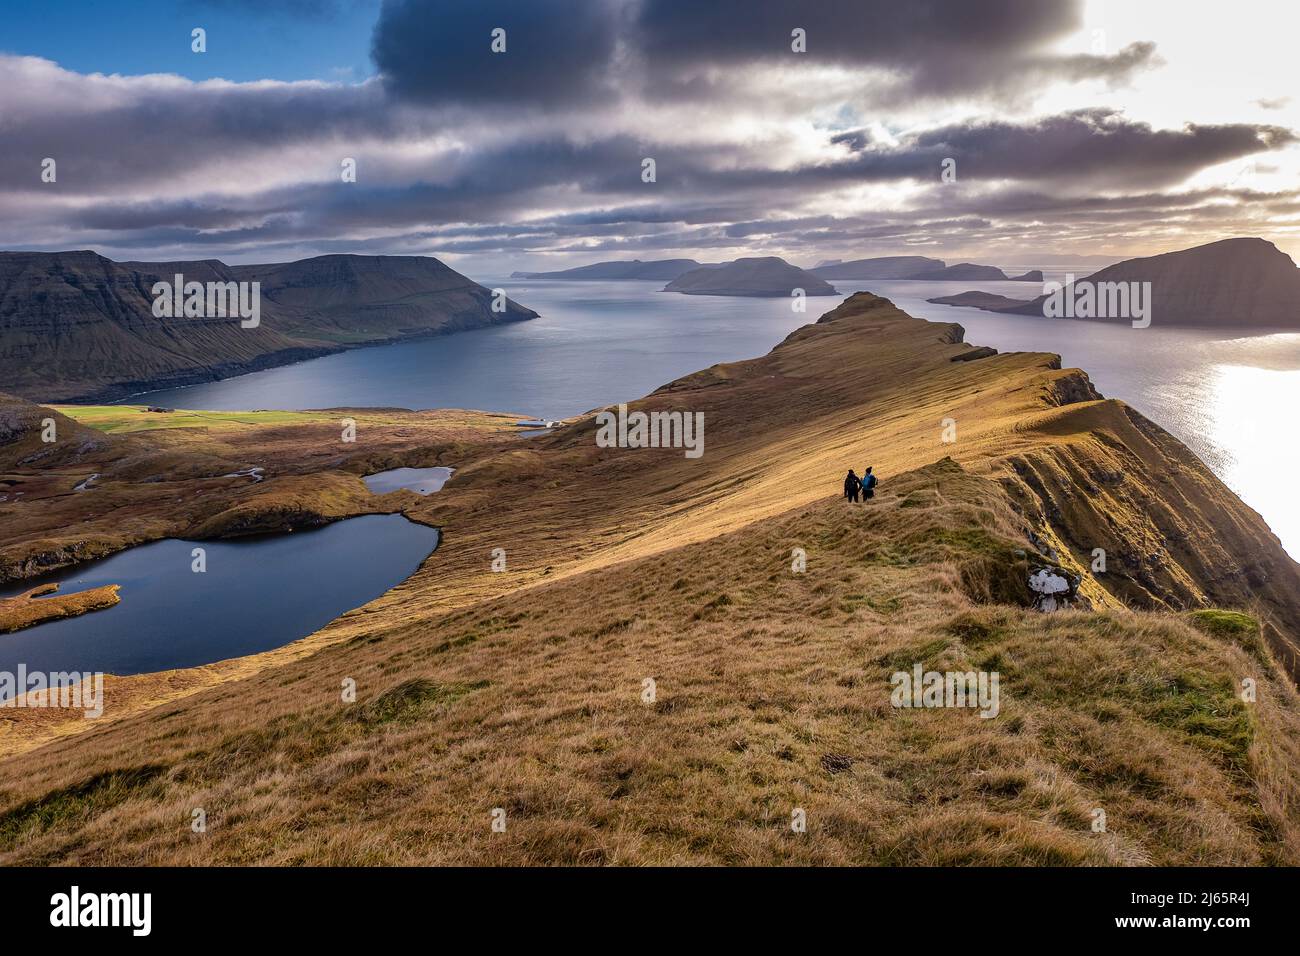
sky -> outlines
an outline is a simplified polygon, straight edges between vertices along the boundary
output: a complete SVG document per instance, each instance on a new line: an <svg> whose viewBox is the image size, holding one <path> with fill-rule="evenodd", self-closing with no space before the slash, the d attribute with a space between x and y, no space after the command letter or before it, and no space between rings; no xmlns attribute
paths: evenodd
<svg viewBox="0 0 1300 956"><path fill-rule="evenodd" d="M1300 6L1267 0L911 0L283 0L136 0L126 3L7 0L0 30L0 249L88 249L117 259L269 262L333 252L432 255L482 275L563 267L607 259L780 255L797 264L903 253L1015 265L1166 252L1232 236L1261 236L1300 258L1300 89L1293 51ZM491 49L496 29L504 30L504 52Z"/></svg>

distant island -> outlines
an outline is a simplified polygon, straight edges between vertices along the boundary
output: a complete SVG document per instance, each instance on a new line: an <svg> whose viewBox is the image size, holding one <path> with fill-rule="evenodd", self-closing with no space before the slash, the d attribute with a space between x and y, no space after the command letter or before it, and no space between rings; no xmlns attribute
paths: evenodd
<svg viewBox="0 0 1300 956"><path fill-rule="evenodd" d="M813 274L825 279L899 279L910 278L918 274L944 268L945 264L942 260L920 256L890 256L846 261L836 261L818 265L811 270Z"/></svg>
<svg viewBox="0 0 1300 956"><path fill-rule="evenodd" d="M766 297L791 296L795 289L802 289L806 296L825 296L838 294L831 285L811 272L799 268L778 257L740 258L721 267L702 267L683 274L668 284L663 291L676 292L692 295L741 296Z"/></svg>
<svg viewBox="0 0 1300 956"><path fill-rule="evenodd" d="M113 400L141 391L200 383L320 356L349 348L536 318L537 313L502 297L493 309L494 293L431 257L326 255L288 263L232 266L215 259L171 262L116 262L90 251L0 253L0 381L13 394L42 401ZM155 315L155 283L173 283L178 274L188 283L260 283L260 315L257 327L243 327L237 316Z"/></svg>
<svg viewBox="0 0 1300 956"><path fill-rule="evenodd" d="M920 256L886 256L845 261L836 259L822 260L805 272L823 280L864 280L871 279L959 281L1012 281L1043 282L1042 271L1033 270L1017 276L1008 276L1001 268L965 262L949 266L941 259ZM652 280L672 282L693 271L721 269L734 263L701 263L689 257L660 260L604 261L557 271L514 271L509 278L519 280L615 281L631 280ZM774 261L786 262L776 257L766 257ZM695 293L700 294L730 294L726 293ZM735 260L739 262L758 260Z"/></svg>
<svg viewBox="0 0 1300 956"><path fill-rule="evenodd" d="M1026 305L1028 300L1016 299L992 293L973 290L954 295L929 298L925 301L930 303L975 308L987 311L1009 311L1014 308Z"/></svg>
<svg viewBox="0 0 1300 956"><path fill-rule="evenodd" d="M948 266L943 260L917 256L890 256L824 264L811 270L814 275L824 279L860 280L865 279L1007 281L1042 282L1042 271L1034 270L1018 276L1010 277L998 267L965 263Z"/></svg>
<svg viewBox="0 0 1300 956"><path fill-rule="evenodd" d="M671 281L687 272L704 267L700 262L692 259L679 258L675 259L648 261L635 260L629 261L606 261L559 271L539 272L516 271L511 274L511 279L597 281L602 280L638 280Z"/></svg>
<svg viewBox="0 0 1300 956"><path fill-rule="evenodd" d="M1125 260L1073 281L1058 293L1046 293L1026 302L975 290L926 300L932 303L979 308L987 311L1025 315L1050 316L1049 299L1054 295L1072 299L1085 294L1110 297L1113 290L1131 287L1130 283L1150 284L1150 312L1155 322L1166 325L1243 329L1300 329L1300 271L1290 257L1262 238L1232 238L1165 254ZM1128 315L1086 314L1073 310L1064 317L1101 321L1128 321Z"/></svg>

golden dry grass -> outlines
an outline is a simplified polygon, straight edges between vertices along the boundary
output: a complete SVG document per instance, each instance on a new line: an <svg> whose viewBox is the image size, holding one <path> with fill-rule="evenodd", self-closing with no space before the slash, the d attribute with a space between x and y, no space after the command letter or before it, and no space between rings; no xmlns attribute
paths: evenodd
<svg viewBox="0 0 1300 956"><path fill-rule="evenodd" d="M32 755L43 771L38 785L8 779L0 827L0 858L10 862L368 864L380 863L1092 864L1294 863L1299 850L1294 810L1300 706L1290 685L1248 649L1211 637L1174 615L1114 611L1051 615L972 601L985 576L1013 566L1010 514L989 506L994 489L931 471L904 477L869 508L826 501L758 527L550 584L394 630L380 630ZM888 675L917 661L933 669L995 668L1002 675L1002 711L989 721L968 710L893 710ZM942 541L942 530L982 527L997 559ZM1259 702L1247 707L1233 693L1243 674L1260 679ZM946 501L904 507L910 493L938 486ZM346 676L358 683L358 703L343 704L338 688ZM190 832L191 810L208 812L208 834ZM789 569L794 546L808 551L806 573ZM790 813L804 808L809 832L791 832ZM497 806L508 814L505 834L489 827ZM641 699L646 677L658 683L655 703ZM1097 808L1107 814L1107 833L1091 830Z"/></svg>
<svg viewBox="0 0 1300 956"><path fill-rule="evenodd" d="M20 579L166 537L215 537L305 527L356 514L401 510L405 496L374 496L358 476L398 465L432 465L477 453L480 448L517 443L512 415L456 410L417 412L393 409L335 410L305 413L150 413L134 407L61 406L57 412L0 396L0 427L8 415L19 423L18 439L0 445L0 581ZM41 419L56 419L58 440L48 446L39 438ZM356 442L342 442L344 418L355 422ZM260 467L263 481L238 474ZM144 417L147 425L123 425L134 416ZM84 491L74 489L92 475L98 476Z"/></svg>
<svg viewBox="0 0 1300 956"><path fill-rule="evenodd" d="M69 594L57 594L58 584L46 584L31 589L12 598L0 599L0 634L8 633L44 622L76 616L93 611L111 607L119 603L119 585L108 585Z"/></svg>
<svg viewBox="0 0 1300 956"><path fill-rule="evenodd" d="M707 454L695 462L672 450L596 449L589 420L530 443L472 449L442 493L407 505L407 515L444 529L438 556L404 584L296 646L232 665L227 681L0 762L0 861L11 863L384 863L1255 864L1300 862L1300 702L1259 629L1176 611L1216 603L1256 612L1288 642L1297 623L1297 572L1258 520L1178 444L1044 355L1019 354L950 363L964 349L954 328L913 321L874 296L858 296L762 359L698 372L637 404L706 411ZM989 721L966 709L892 709L888 676L919 662L929 669L995 669L1002 677L1002 712ZM1045 616L1023 608L1025 572L1037 556L1029 532L1080 574L1098 609ZM855 507L837 499L843 471L870 463L883 475L878 499ZM1087 545L1103 534L1119 556L1103 576L1087 572ZM1121 557L1173 529L1158 567ZM940 443L942 418L958 420L959 442ZM508 570L490 571L491 548L507 550ZM208 832L190 830L193 809L207 811ZM791 549L806 550L807 571L791 571ZM807 833L790 830L793 809L807 812ZM1238 696L1244 677L1258 685L1253 703ZM506 811L505 833L491 830L493 808ZM356 680L356 702L342 700L343 680ZM1094 810L1106 812L1107 832L1093 832ZM646 677L657 683L654 703L642 700Z"/></svg>

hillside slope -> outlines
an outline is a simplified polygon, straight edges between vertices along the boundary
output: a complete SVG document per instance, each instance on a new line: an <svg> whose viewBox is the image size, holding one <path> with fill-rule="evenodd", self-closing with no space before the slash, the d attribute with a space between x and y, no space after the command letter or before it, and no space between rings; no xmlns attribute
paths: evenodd
<svg viewBox="0 0 1300 956"><path fill-rule="evenodd" d="M532 318L537 314L510 301L503 313L491 311L492 292L432 258L329 255L292 263L260 266L229 266L217 260L157 263L115 262L88 251L56 253L0 253L0 386L12 393L40 401L119 398L138 391L208 381L361 345ZM154 282L172 282L178 273L188 282L262 282L261 326L244 329L234 317L154 317Z"/></svg>
<svg viewBox="0 0 1300 956"><path fill-rule="evenodd" d="M1182 446L1122 403L1099 398L1084 374L1040 353L969 356L960 327L912 320L883 299L860 293L757 360L712 367L669 384L631 408L705 412L706 453L693 460L677 449L597 448L592 417L538 439L465 459L441 493L409 504L408 515L444 528L438 558L393 592L322 630L311 654L244 667L239 677L150 711L109 713L110 722L0 764L0 863L769 863L1248 864L1300 862L1300 700L1279 662L1300 634L1300 573L1259 519ZM901 710L890 707L890 674L914 667L997 671L1003 679L1000 714L987 721L966 708ZM1038 566L1075 574L1086 605L1047 616L1030 609L1029 573ZM844 471L869 464L883 477L877 499L853 507L837 495ZM187 825L194 806L208 811L209 833L196 837ZM357 681L357 703L340 701L342 679ZM1258 683L1254 703L1238 699L1243 677ZM1093 548L1108 550L1107 571L1092 573ZM507 571L490 569L493 548L506 549ZM504 480L529 488L503 505ZM796 808L807 813L807 833L789 827ZM506 832L491 830L494 808L506 811ZM1095 809L1105 810L1107 831L1094 833Z"/></svg>
<svg viewBox="0 0 1300 956"><path fill-rule="evenodd" d="M995 267L964 262L927 271L922 271L906 277L910 279L927 280L945 280L998 281L1010 278L1000 269Z"/></svg>
<svg viewBox="0 0 1300 956"><path fill-rule="evenodd" d="M943 260L920 256L889 256L845 261L812 268L812 273L823 279L896 279L909 278L924 272L944 269L946 264Z"/></svg>
<svg viewBox="0 0 1300 956"><path fill-rule="evenodd" d="M1232 238L1162 255L1124 260L1085 277L1088 283L1151 283L1152 321L1159 324L1250 329L1300 329L1300 271L1289 257L1270 242L1259 238ZM1043 316L1045 297L1040 296L1027 304L994 309L1011 313ZM1110 320L1128 321L1128 316Z"/></svg>

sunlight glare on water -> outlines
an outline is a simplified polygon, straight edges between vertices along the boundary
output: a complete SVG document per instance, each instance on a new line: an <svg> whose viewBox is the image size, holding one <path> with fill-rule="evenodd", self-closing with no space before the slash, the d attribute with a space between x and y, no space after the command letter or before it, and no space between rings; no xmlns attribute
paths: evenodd
<svg viewBox="0 0 1300 956"><path fill-rule="evenodd" d="M1221 478L1238 494L1249 488L1248 503L1268 518L1268 523L1291 554L1300 554L1300 488L1300 449L1297 445L1295 416L1300 395L1300 370L1282 370L1235 365L1217 365L1213 370L1213 379L1206 388L1212 443L1225 450Z"/></svg>

